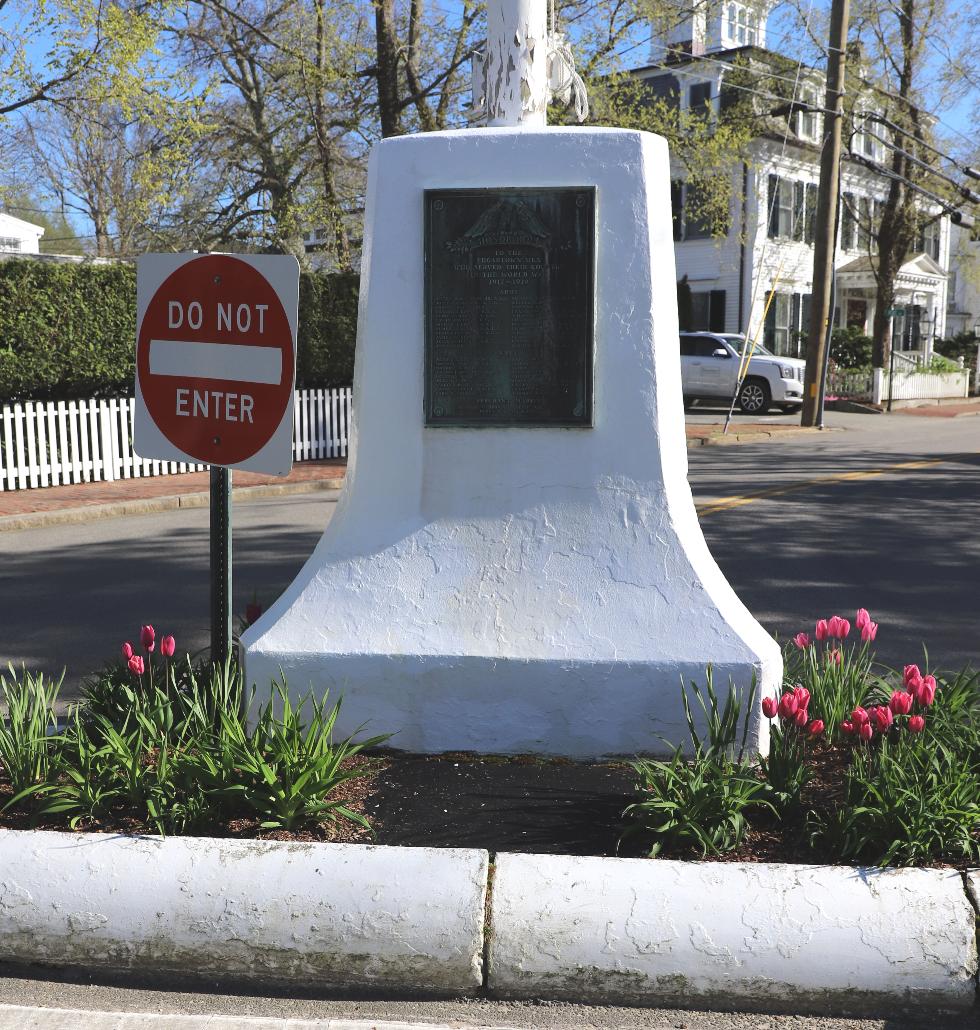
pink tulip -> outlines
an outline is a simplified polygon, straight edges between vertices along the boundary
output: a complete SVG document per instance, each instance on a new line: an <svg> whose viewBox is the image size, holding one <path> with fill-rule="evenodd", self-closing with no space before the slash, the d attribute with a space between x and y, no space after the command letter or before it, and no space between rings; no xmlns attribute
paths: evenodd
<svg viewBox="0 0 980 1030"><path fill-rule="evenodd" d="M827 651L825 654L825 660L827 664L835 664L840 666L842 662L842 654L839 648L835 648Z"/></svg>
<svg viewBox="0 0 980 1030"><path fill-rule="evenodd" d="M245 617L246 623L250 626L255 623L262 614L263 610L262 606L257 603L253 602L246 605L245 612Z"/></svg>
<svg viewBox="0 0 980 1030"><path fill-rule="evenodd" d="M816 640L820 641L825 640L828 636L828 624L827 620L821 619L816 623L815 630L815 634Z"/></svg>
<svg viewBox="0 0 980 1030"><path fill-rule="evenodd" d="M890 708L883 706L878 706L872 710L871 714L875 725L878 730L883 733L887 731L893 724L894 716Z"/></svg>
<svg viewBox="0 0 980 1030"><path fill-rule="evenodd" d="M808 731L811 737L817 737L823 734L825 727L825 723L821 720L818 719L813 721L809 724Z"/></svg>
<svg viewBox="0 0 980 1030"><path fill-rule="evenodd" d="M784 693L780 699L778 706L778 712L781 717L788 720L793 718L797 713L799 706L795 696L791 693Z"/></svg>
<svg viewBox="0 0 980 1030"><path fill-rule="evenodd" d="M911 694L904 691L894 691L889 702L888 706L894 715L908 715L912 707L913 697Z"/></svg>
<svg viewBox="0 0 980 1030"><path fill-rule="evenodd" d="M765 716L769 719L774 718L777 713L778 707L778 701L772 697L765 697L762 702L762 709Z"/></svg>
<svg viewBox="0 0 980 1030"><path fill-rule="evenodd" d="M871 623L869 612L865 608L861 608L856 612L855 624L858 629L862 630Z"/></svg>
<svg viewBox="0 0 980 1030"><path fill-rule="evenodd" d="M875 640L878 629L878 623L870 622L861 628L861 637L863 642L870 642Z"/></svg>
<svg viewBox="0 0 980 1030"><path fill-rule="evenodd" d="M810 692L805 688L800 685L793 690L793 694L797 701L799 708L803 709L807 708L811 697Z"/></svg>
<svg viewBox="0 0 980 1030"><path fill-rule="evenodd" d="M801 729L807 726L808 720L808 715L805 709L801 708L797 712L794 718L795 724Z"/></svg>
<svg viewBox="0 0 980 1030"><path fill-rule="evenodd" d="M910 689L914 683L921 681L922 675L918 666L913 664L904 666L903 681L906 689Z"/></svg>
<svg viewBox="0 0 980 1030"><path fill-rule="evenodd" d="M917 734L923 731L925 724L925 719L920 715L913 715L908 721L908 728L910 732Z"/></svg>
<svg viewBox="0 0 980 1030"><path fill-rule="evenodd" d="M838 616L834 634L837 638L842 639L848 636L851 629L851 625L849 621Z"/></svg>
<svg viewBox="0 0 980 1030"><path fill-rule="evenodd" d="M127 663L134 653L134 649L131 643L126 642L122 645L121 652L124 659Z"/></svg>
<svg viewBox="0 0 980 1030"><path fill-rule="evenodd" d="M173 656L175 651L175 638L171 635L167 635L162 638L160 642L160 652L164 657L169 658Z"/></svg>
<svg viewBox="0 0 980 1030"><path fill-rule="evenodd" d="M862 707L858 705L851 714L851 721L858 727L868 724L870 720L868 712Z"/></svg>
<svg viewBox="0 0 980 1030"><path fill-rule="evenodd" d="M130 658L127 664L130 671L136 675L142 675L144 672L144 662L142 656L135 654L130 657Z"/></svg>
<svg viewBox="0 0 980 1030"><path fill-rule="evenodd" d="M867 741L871 740L874 732L870 722L861 725L858 730L858 733L862 740Z"/></svg>
<svg viewBox="0 0 980 1030"><path fill-rule="evenodd" d="M930 706L934 700L937 687L935 678L931 675L927 675L918 683L913 688L912 692L917 703L924 707Z"/></svg>
<svg viewBox="0 0 980 1030"><path fill-rule="evenodd" d="M851 721L845 720L840 723L840 728L842 732L848 735L852 735L855 730L854 724Z"/></svg>
<svg viewBox="0 0 980 1030"><path fill-rule="evenodd" d="M155 631L151 625L144 625L141 627L140 638L142 647L148 652L152 652L154 648L155 638Z"/></svg>
<svg viewBox="0 0 980 1030"><path fill-rule="evenodd" d="M808 634L801 632L796 635L793 639L796 646L801 650L802 650L809 646L810 642L810 638Z"/></svg>

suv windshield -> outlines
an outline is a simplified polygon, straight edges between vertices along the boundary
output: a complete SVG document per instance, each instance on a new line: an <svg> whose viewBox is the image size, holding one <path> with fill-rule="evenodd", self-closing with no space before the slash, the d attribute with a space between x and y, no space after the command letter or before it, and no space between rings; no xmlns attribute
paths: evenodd
<svg viewBox="0 0 980 1030"><path fill-rule="evenodd" d="M741 334L719 334L741 355L747 342ZM752 351L753 355L775 356L767 348L758 342Z"/></svg>

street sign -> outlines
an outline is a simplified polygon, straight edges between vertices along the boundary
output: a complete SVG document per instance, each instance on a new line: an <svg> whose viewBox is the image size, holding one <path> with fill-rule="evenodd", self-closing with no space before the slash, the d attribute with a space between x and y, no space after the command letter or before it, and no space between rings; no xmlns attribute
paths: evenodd
<svg viewBox="0 0 980 1030"><path fill-rule="evenodd" d="M895 307L888 309L887 314L888 317L901 317L905 315L905 309L901 307Z"/></svg>
<svg viewBox="0 0 980 1030"><path fill-rule="evenodd" d="M285 475L291 470L298 294L298 262L291 256L152 254L139 258L137 272L136 404L134 450L145 458L207 463L213 466Z"/></svg>

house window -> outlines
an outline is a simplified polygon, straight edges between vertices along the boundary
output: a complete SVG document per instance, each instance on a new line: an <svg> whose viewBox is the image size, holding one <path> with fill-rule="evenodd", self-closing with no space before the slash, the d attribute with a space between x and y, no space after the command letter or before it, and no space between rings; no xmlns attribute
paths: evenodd
<svg viewBox="0 0 980 1030"><path fill-rule="evenodd" d="M812 244L814 231L814 218L817 202L817 188L815 184L785 179L775 175L770 175L768 201L768 237L774 238L792 239Z"/></svg>
<svg viewBox="0 0 980 1030"><path fill-rule="evenodd" d="M691 113L699 115L703 115L710 114L712 107L711 99L712 95L712 86L710 82L693 84L689 89L688 94L688 108Z"/></svg>
<svg viewBox="0 0 980 1030"><path fill-rule="evenodd" d="M753 12L748 15L747 42L752 45L756 45L758 40L758 15Z"/></svg>
<svg viewBox="0 0 980 1030"><path fill-rule="evenodd" d="M802 357L805 352L805 341L809 318L812 294L795 294L777 292L773 294L766 317L764 329L764 343L774 353L781 356Z"/></svg>
<svg viewBox="0 0 980 1030"><path fill-rule="evenodd" d="M796 123L796 133L800 138L812 141L818 139L818 112L812 109L817 106L817 95L811 91L805 91L802 96L801 101L804 106L797 110Z"/></svg>
<svg viewBox="0 0 980 1030"><path fill-rule="evenodd" d="M675 241L706 239L712 235L713 226L711 220L704 216L697 185L676 180L671 183L671 192L673 235Z"/></svg>
<svg viewBox="0 0 980 1030"><path fill-rule="evenodd" d="M916 249L926 253L935 260L939 261L940 249L940 225L938 220L934 220L925 224L917 235L916 244Z"/></svg>
<svg viewBox="0 0 980 1030"><path fill-rule="evenodd" d="M10 251L17 252L21 251L21 241L19 238L7 237L0 237L0 252L6 252Z"/></svg>

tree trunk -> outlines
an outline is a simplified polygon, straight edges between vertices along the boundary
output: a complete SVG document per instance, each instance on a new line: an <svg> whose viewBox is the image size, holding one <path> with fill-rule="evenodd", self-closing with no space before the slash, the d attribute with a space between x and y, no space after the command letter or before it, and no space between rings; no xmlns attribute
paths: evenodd
<svg viewBox="0 0 980 1030"><path fill-rule="evenodd" d="M374 0L376 27L376 52L378 103L382 135L388 137L403 134L398 85L398 49L395 28L394 0Z"/></svg>

